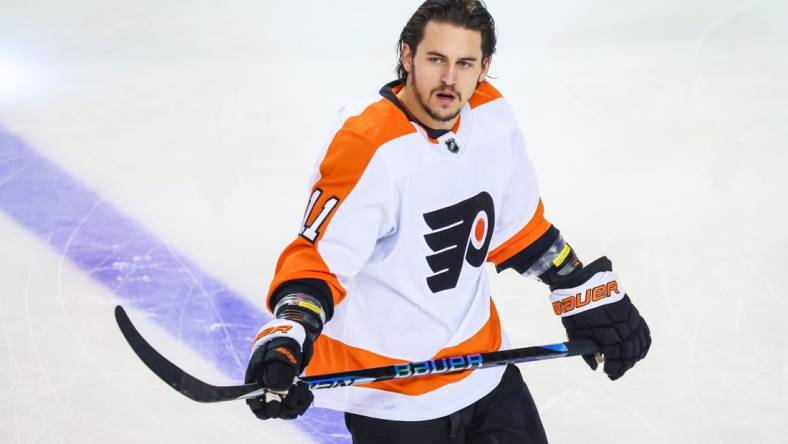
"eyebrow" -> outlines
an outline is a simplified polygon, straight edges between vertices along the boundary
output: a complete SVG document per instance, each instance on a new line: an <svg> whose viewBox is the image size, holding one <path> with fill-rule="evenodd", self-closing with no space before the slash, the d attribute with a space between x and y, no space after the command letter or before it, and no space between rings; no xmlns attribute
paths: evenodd
<svg viewBox="0 0 788 444"><path fill-rule="evenodd" d="M444 58L448 58L447 56L443 54L436 51L428 51L427 54L429 55L438 56ZM463 57L458 60L463 61L474 61L474 62L478 60L476 57Z"/></svg>

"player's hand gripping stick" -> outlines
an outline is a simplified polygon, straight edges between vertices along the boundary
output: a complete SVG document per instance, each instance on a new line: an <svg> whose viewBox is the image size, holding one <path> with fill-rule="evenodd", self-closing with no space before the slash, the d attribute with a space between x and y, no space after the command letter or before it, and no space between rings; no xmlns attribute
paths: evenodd
<svg viewBox="0 0 788 444"><path fill-rule="evenodd" d="M296 379L309 361L310 353L305 353L304 349L312 349L306 343L310 342L302 325L297 322L284 319L274 319L263 326L257 335L245 378L245 383L256 383L265 388L261 396L247 398L247 403L255 415L261 419L277 418L293 419L305 412L314 398L307 384Z"/></svg>

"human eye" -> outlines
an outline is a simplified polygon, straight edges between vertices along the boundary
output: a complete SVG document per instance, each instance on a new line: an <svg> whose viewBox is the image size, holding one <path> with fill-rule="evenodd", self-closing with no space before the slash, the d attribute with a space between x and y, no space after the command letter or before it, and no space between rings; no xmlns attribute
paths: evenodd
<svg viewBox="0 0 788 444"><path fill-rule="evenodd" d="M461 61L457 63L461 68L466 69L472 67L473 65L471 62L467 61Z"/></svg>
<svg viewBox="0 0 788 444"><path fill-rule="evenodd" d="M427 59L432 63L437 63L435 64L442 63L443 59L441 57L433 56L432 56Z"/></svg>

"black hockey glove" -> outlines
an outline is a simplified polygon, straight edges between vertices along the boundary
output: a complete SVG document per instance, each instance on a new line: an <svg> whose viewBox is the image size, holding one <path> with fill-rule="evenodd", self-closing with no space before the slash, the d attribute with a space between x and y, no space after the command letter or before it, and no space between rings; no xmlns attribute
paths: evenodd
<svg viewBox="0 0 788 444"><path fill-rule="evenodd" d="M612 263L608 258L602 257L584 267L575 270L565 276L551 276L550 287L552 292L550 297L555 313L561 317L569 339L592 339L601 346L605 361L604 371L612 381L618 379L638 361L645 357L651 345L650 331L646 323L628 297L618 275L612 272ZM592 370L596 370L598 363L593 355L582 356Z"/></svg>
<svg viewBox="0 0 788 444"><path fill-rule="evenodd" d="M294 380L303 370L311 358L312 342L300 323L284 319L274 319L262 327L258 334L246 372L245 383L258 382L268 389L261 397L247 399L247 403L254 414L261 419L279 418L284 419L293 419L305 412L311 404L314 398L306 383Z"/></svg>

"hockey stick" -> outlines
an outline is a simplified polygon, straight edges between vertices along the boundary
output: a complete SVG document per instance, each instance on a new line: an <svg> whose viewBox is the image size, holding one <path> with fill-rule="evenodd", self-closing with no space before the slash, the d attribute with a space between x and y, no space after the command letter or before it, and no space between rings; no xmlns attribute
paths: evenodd
<svg viewBox="0 0 788 444"><path fill-rule="evenodd" d="M501 351L435 359L430 361L416 362L299 378L313 390L367 384L374 382L485 368L510 364L581 355L598 354L601 348L591 340L581 340L548 345L528 347ZM122 333L136 355L161 379L180 393L195 401L202 402L218 402L249 398L262 395L267 390L256 383L230 386L215 386L204 382L188 374L159 353L144 339L132 323L122 307L116 305L115 318Z"/></svg>

